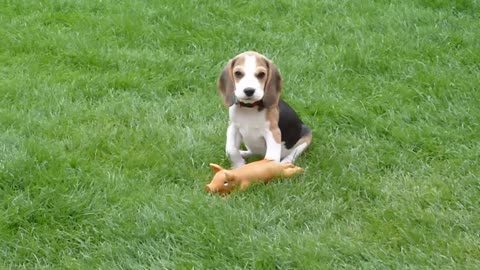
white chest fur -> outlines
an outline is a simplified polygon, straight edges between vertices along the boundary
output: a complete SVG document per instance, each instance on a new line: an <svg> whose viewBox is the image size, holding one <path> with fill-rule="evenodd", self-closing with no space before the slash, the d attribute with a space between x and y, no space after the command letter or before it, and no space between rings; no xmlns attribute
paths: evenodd
<svg viewBox="0 0 480 270"><path fill-rule="evenodd" d="M266 151L266 145L265 138L266 133L270 132L269 128L270 124L266 117L266 110L262 110L260 111L256 108L249 108L237 106L230 106L229 112L230 118L230 124L235 126L240 134L243 142L248 149L254 153L260 155L265 155Z"/></svg>

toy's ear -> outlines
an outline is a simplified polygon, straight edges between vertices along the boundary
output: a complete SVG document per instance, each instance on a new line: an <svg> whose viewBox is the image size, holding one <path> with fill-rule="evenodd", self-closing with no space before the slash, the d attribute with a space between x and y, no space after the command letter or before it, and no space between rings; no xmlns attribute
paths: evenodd
<svg viewBox="0 0 480 270"><path fill-rule="evenodd" d="M219 165L212 163L209 164L209 165L211 169L214 173L216 173L222 170L224 170L224 168Z"/></svg>

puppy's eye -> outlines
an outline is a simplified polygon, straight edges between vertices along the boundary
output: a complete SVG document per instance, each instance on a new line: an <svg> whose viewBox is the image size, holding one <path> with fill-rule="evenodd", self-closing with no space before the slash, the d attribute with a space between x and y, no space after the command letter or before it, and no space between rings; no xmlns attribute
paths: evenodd
<svg viewBox="0 0 480 270"><path fill-rule="evenodd" d="M258 79L263 79L265 76L266 75L265 72L260 72L256 75Z"/></svg>
<svg viewBox="0 0 480 270"><path fill-rule="evenodd" d="M226 180L223 184L224 186L228 186L228 182Z"/></svg>
<svg viewBox="0 0 480 270"><path fill-rule="evenodd" d="M234 74L235 77L239 79L243 77L243 73L239 71L235 71Z"/></svg>

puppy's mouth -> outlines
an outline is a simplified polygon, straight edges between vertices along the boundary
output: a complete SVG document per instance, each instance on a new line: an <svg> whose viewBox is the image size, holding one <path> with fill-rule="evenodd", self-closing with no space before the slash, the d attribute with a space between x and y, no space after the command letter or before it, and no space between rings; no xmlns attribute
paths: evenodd
<svg viewBox="0 0 480 270"><path fill-rule="evenodd" d="M238 102L250 104L253 103L260 101L262 99L255 99L251 97L246 97L238 98L238 97L236 98Z"/></svg>
<svg viewBox="0 0 480 270"><path fill-rule="evenodd" d="M245 101L241 101L237 99L237 102L236 100L235 104L241 106L239 107L244 107L251 108L256 107L258 106L263 107L263 100L254 100L252 99L246 102Z"/></svg>

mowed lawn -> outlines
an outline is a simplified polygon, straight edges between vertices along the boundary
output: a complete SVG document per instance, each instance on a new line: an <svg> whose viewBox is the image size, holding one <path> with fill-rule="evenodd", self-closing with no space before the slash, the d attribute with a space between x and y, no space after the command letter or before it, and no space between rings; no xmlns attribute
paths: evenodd
<svg viewBox="0 0 480 270"><path fill-rule="evenodd" d="M4 269L447 269L477 269L480 263L480 2L475 0L337 1L332 0L270 1L59 1L7 1L0 2L0 266ZM305 168L305 174L233 194L227 200L206 194L203 188L212 176L207 164L214 162L229 167L224 148L228 118L216 88L216 80L228 59L245 50L256 50L273 59L284 78L283 98L292 105L313 130L314 144L295 163Z"/></svg>

